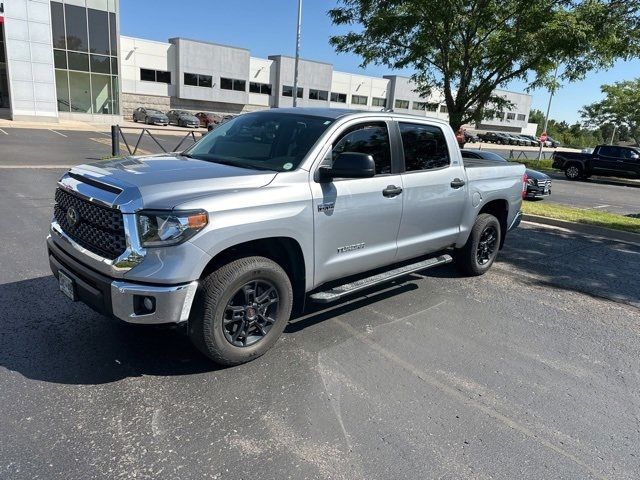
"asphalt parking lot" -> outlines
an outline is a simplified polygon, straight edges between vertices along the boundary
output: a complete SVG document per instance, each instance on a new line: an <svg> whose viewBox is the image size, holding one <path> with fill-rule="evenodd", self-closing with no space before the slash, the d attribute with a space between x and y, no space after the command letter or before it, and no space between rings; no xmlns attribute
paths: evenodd
<svg viewBox="0 0 640 480"><path fill-rule="evenodd" d="M70 303L60 294L47 266L44 243L56 180L62 169L0 169L0 306L0 479L168 478L261 479L305 478L334 479L474 478L531 479L635 479L640 469L640 288L640 247L526 223L512 234L495 267L483 278L460 278L451 267L432 270L294 320L274 348L262 358L239 367L218 370L193 349L185 338L166 328L135 328L100 317L83 305Z"/></svg>

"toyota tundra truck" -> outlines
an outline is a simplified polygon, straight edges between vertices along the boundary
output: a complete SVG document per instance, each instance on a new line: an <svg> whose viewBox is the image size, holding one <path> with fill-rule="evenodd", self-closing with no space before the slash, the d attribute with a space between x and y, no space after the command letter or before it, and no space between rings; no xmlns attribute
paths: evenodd
<svg viewBox="0 0 640 480"><path fill-rule="evenodd" d="M75 166L59 180L47 244L50 266L62 292L73 301L81 301L102 314L136 324L179 324L202 352L218 364L235 365L261 356L275 343L292 315L303 311L305 302L333 302L381 283L453 261L464 275L482 275L492 266L509 230L519 225L522 196L526 188L524 165L489 162L465 166L453 132L447 123L435 119L385 112L356 112L347 110L294 108L245 113L217 127L185 151L167 154L125 158Z"/></svg>

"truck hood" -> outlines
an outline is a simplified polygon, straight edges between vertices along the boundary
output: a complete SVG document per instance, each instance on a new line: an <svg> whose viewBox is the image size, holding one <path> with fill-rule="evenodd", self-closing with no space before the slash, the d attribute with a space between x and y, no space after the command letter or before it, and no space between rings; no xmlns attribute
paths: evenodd
<svg viewBox="0 0 640 480"><path fill-rule="evenodd" d="M144 157L131 157L76 166L71 170L71 174L79 175L123 190L122 198L136 198L142 200L135 203L146 209L152 208L163 209L172 208L181 203L201 197L213 195L218 193L264 187L277 176L277 172L246 169L185 157L178 154L164 154ZM113 203L118 203L119 194Z"/></svg>

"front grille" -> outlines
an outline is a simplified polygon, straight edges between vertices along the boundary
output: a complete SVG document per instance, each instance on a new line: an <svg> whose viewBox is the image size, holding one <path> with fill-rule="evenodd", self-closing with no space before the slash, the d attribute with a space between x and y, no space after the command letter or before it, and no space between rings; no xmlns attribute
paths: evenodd
<svg viewBox="0 0 640 480"><path fill-rule="evenodd" d="M71 238L83 247L94 253L109 259L114 259L121 255L126 249L126 243L123 218L120 211L98 205L62 189L57 188L55 195L54 217L64 232ZM70 223L67 213L72 206L78 217L74 227Z"/></svg>
<svg viewBox="0 0 640 480"><path fill-rule="evenodd" d="M550 186L551 186L551 180L538 180L537 185L542 188L546 187L547 185Z"/></svg>

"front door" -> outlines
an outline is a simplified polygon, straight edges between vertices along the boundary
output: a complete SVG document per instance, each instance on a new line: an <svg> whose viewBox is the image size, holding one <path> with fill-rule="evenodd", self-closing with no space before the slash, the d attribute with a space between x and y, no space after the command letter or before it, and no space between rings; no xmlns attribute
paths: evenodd
<svg viewBox="0 0 640 480"><path fill-rule="evenodd" d="M467 196L466 176L460 160L451 158L450 152L456 145L446 143L447 139L440 127L421 123L399 122L404 157L405 171L402 175L403 191L403 214L398 236L398 260L403 260L434 252L453 244L459 236L461 222Z"/></svg>
<svg viewBox="0 0 640 480"><path fill-rule="evenodd" d="M313 207L315 235L315 285L392 263L396 256L396 240L402 212L401 176L393 169L388 123L368 121L347 127L333 142L331 153L322 164L329 165L337 155L344 152L358 152L372 155L376 165L376 174L373 178L355 179L337 179L324 183L312 182Z"/></svg>

